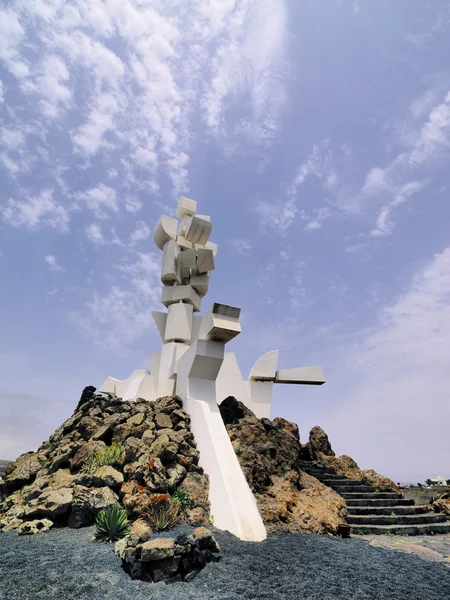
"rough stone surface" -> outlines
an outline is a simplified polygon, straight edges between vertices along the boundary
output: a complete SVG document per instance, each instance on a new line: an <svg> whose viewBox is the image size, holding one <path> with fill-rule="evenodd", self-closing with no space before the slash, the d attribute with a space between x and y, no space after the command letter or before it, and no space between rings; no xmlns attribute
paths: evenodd
<svg viewBox="0 0 450 600"><path fill-rule="evenodd" d="M16 529L24 523L45 517L59 526L69 525L72 529L91 525L99 511L118 502L130 510L130 515L138 518L158 494L172 494L185 483L192 495L180 516L182 520L194 522L189 516L194 512L196 524L205 524L209 521L208 480L198 465L199 455L194 438L189 428L190 419L182 407L182 400L176 396L161 398L152 403L143 401L131 402L95 394L95 390L87 387L75 411L40 447L37 452L25 453L14 462L8 463L0 489L0 530L6 531ZM114 442L122 443L124 451L116 464L100 467L94 472L84 472L85 461Z"/></svg>
<svg viewBox="0 0 450 600"><path fill-rule="evenodd" d="M140 544L140 538L132 533L115 544L115 554L121 558L123 567L132 579L140 579L144 581L158 583L156 582L174 583L178 581L190 581L211 561L218 562L220 548L211 531L202 527L195 530L189 535L180 532L175 539L168 537L159 537Z"/></svg>
<svg viewBox="0 0 450 600"><path fill-rule="evenodd" d="M435 512L439 512L444 514L450 517L450 493L446 493L439 498L434 501L431 506Z"/></svg>
<svg viewBox="0 0 450 600"><path fill-rule="evenodd" d="M232 398L227 398L220 407L221 413L237 456L248 482L255 495L262 518L268 531L273 532L284 531L294 533L304 532L336 534L339 525L345 523L346 511L346 503L337 493L314 478L302 472L299 467L302 453L297 425L278 417L272 421L265 418L259 419L241 403Z"/></svg>
<svg viewBox="0 0 450 600"><path fill-rule="evenodd" d="M105 466L96 470L93 476L93 484L98 487L120 487L124 480L123 474L118 471L111 466Z"/></svg>
<svg viewBox="0 0 450 600"><path fill-rule="evenodd" d="M35 520L22 523L17 529L18 535L26 535L40 533L48 532L53 525L53 522L48 519L43 519L41 520Z"/></svg>

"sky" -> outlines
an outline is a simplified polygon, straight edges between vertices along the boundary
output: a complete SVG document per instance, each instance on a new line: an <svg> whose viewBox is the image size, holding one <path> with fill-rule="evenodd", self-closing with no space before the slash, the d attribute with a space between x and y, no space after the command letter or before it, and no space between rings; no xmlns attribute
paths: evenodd
<svg viewBox="0 0 450 600"><path fill-rule="evenodd" d="M242 333L227 348L236 353L245 378L261 354L279 348L281 368L322 364L328 381L323 387L275 386L271 413L298 422L303 443L314 425L323 426L336 452L352 456L362 468L372 468L399 481L419 481L439 475L450 476L450 3L443 0L192 0L5 0L0 13L0 459L11 459L38 446L74 409L85 385L99 386L108 375L126 379L135 368L149 368L150 354L161 345L150 311L160 309L160 255L151 233L161 213L174 214L180 194L197 200L199 212L211 215L218 252L204 311L215 301L241 307Z"/></svg>

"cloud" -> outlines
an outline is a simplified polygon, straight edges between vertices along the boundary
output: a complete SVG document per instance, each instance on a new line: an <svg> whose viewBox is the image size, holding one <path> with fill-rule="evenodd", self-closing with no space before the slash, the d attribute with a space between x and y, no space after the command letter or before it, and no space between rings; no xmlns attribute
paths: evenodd
<svg viewBox="0 0 450 600"><path fill-rule="evenodd" d="M371 467L394 477L418 480L448 471L448 457L450 450L450 439L447 432L450 415L447 392L450 386L448 363L448 348L450 344L450 248L446 248L418 270L402 293L379 311L376 324L371 330L362 331L352 346L336 348L334 373L332 377L335 398L337 392L344 395L345 403L326 418L326 424L340 448L345 448L345 453L358 457L365 468ZM353 426L351 439L347 436L349 422ZM373 451L374 447L379 447L375 456Z"/></svg>
<svg viewBox="0 0 450 600"><path fill-rule="evenodd" d="M133 247L139 244L140 242L145 241L149 238L151 232L150 230L144 221L137 221L135 230L131 233L129 245Z"/></svg>
<svg viewBox="0 0 450 600"><path fill-rule="evenodd" d="M116 191L112 188L101 183L96 187L92 188L84 192L77 194L77 199L85 203L88 208L92 211L97 218L104 219L110 216L108 213L119 213Z"/></svg>
<svg viewBox="0 0 450 600"><path fill-rule="evenodd" d="M240 254L243 254L251 250L252 246L249 240L243 239L233 239L229 241L229 245L237 252Z"/></svg>
<svg viewBox="0 0 450 600"><path fill-rule="evenodd" d="M50 271L55 272L62 272L66 270L60 266L57 261L56 257L52 255L48 255L44 257L44 259L47 264Z"/></svg>
<svg viewBox="0 0 450 600"><path fill-rule="evenodd" d="M322 181L325 191L331 191L337 186L337 173L331 165L332 154L329 140L325 139L320 143L314 145L311 153L299 167L293 179L287 188L283 197L274 202L260 201L255 209L258 216L260 225L264 228L272 229L275 233L284 235L298 218L306 219L310 221L308 229L316 229L321 227L321 221L332 216L330 208L321 208L317 209L312 219L308 217L304 211L299 211L297 204L297 197L299 189L309 178L314 177Z"/></svg>
<svg viewBox="0 0 450 600"><path fill-rule="evenodd" d="M150 330L153 326L151 311L157 309L160 304L161 285L160 280L160 256L155 253L139 253L114 265L115 273L114 283L105 292L101 293L94 289L89 290L84 312L72 311L70 317L84 335L100 345L106 344L118 350L125 348Z"/></svg>
<svg viewBox="0 0 450 600"><path fill-rule="evenodd" d="M39 195L30 197L23 200L16 200L9 197L5 207L0 211L4 222L16 227L25 227L32 230L41 227L49 227L63 233L69 230L69 214L66 208L54 200L52 190L47 189L41 191Z"/></svg>

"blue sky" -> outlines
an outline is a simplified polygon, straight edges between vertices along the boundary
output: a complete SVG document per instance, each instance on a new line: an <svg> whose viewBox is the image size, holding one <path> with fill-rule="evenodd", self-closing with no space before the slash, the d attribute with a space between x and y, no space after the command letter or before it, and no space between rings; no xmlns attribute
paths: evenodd
<svg viewBox="0 0 450 600"><path fill-rule="evenodd" d="M161 212L173 213L180 193L197 200L200 211L211 215L219 252L204 309L214 300L242 307L243 334L228 346L237 353L244 376L262 353L279 347L281 368L322 363L328 383L320 388L280 386L274 392L273 413L298 422L303 442L314 424L324 427L338 453L352 455L363 468L374 468L399 480L417 480L442 474L450 478L450 400L450 209L449 205L450 113L450 5L440 0L297 0L130 1L124 0L20 0L4 3L0 15L0 323L0 457L11 458L40 444L73 410L84 385L99 385L107 375L124 378L135 368L149 367L149 354L161 344L150 315L159 305L159 253L150 235Z"/></svg>

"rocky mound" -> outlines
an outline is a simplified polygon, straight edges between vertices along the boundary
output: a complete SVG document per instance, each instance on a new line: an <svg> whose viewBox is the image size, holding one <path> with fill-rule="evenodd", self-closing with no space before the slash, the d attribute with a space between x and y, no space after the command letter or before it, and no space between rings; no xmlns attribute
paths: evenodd
<svg viewBox="0 0 450 600"><path fill-rule="evenodd" d="M157 495L174 493L180 488L186 489L182 518L195 527L209 522L208 479L198 465L199 453L189 426L190 418L183 409L181 399L177 397L160 398L155 402L123 402L119 399L91 394L83 395L73 415L35 452L27 452L6 466L4 481L0 481L0 530L16 529L28 522L22 529L24 533L46 529L53 525L67 525L75 528L91 524L100 510L110 505L120 503L127 507L131 516L138 517ZM99 453L113 456L105 466L96 465L95 458Z"/></svg>
<svg viewBox="0 0 450 600"><path fill-rule="evenodd" d="M230 396L219 406L222 416L240 464L257 501L260 512L268 531L285 531L293 533L303 532L336 534L339 525L345 523L346 511L346 503L338 494L315 478L301 471L302 448L300 444L298 426L282 418L276 418L272 421L266 418L259 419L244 405Z"/></svg>
<svg viewBox="0 0 450 600"><path fill-rule="evenodd" d="M320 427L316 426L311 430L308 443L302 445L302 459L310 461L315 461L318 465L323 466L335 473L346 477L350 479L363 481L365 484L373 486L381 491L392 492L400 492L399 488L392 480L377 473L373 470L361 470L355 461L350 457L345 455L337 457L333 451L327 435Z"/></svg>

